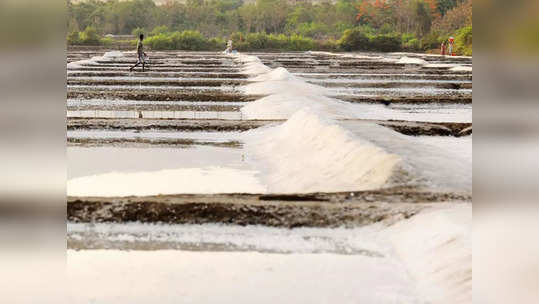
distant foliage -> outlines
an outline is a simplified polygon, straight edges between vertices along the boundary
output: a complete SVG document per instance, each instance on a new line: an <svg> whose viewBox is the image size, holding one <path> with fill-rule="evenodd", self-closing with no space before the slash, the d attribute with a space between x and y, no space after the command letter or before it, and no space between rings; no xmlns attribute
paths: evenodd
<svg viewBox="0 0 539 304"><path fill-rule="evenodd" d="M149 46L150 46L151 49L158 50L174 50L175 46L173 41L171 35L161 34L157 34L159 35L152 36L146 39L144 43Z"/></svg>
<svg viewBox="0 0 539 304"><path fill-rule="evenodd" d="M197 31L184 31L182 32L160 33L156 35L151 36L145 39L145 44L151 47L151 49L158 50L190 50L194 51L205 50L210 49L215 42L210 43L210 41Z"/></svg>
<svg viewBox="0 0 539 304"><path fill-rule="evenodd" d="M142 34L145 34L146 31L142 28L135 28L131 33L133 36L138 37Z"/></svg>
<svg viewBox="0 0 539 304"><path fill-rule="evenodd" d="M271 50L304 51L319 48L313 39L297 35L292 35L288 36L283 34L277 35L261 33L253 33L246 35L239 33L235 33L230 37L233 41L234 48L241 51L260 50ZM184 31L182 32L175 32L161 33L154 35L150 34L150 37L145 39L145 44L154 50L190 50L194 51L207 50L223 50L226 46L226 40L221 38L213 38L209 39L205 37L200 33L196 31Z"/></svg>
<svg viewBox="0 0 539 304"><path fill-rule="evenodd" d="M151 36L154 36L160 34L164 34L169 32L169 28L168 27L163 25L164 26L158 26L153 29L150 33Z"/></svg>
<svg viewBox="0 0 539 304"><path fill-rule="evenodd" d="M255 0L248 3L243 0L203 0L163 1L158 6L151 0L81 0L74 2L67 0L68 16L67 25L69 34L67 40L69 44L110 44L113 39L99 39L108 34L137 36L142 33L149 38L148 43L156 49L177 49L196 50L221 48L228 39L232 39L238 49L248 49L303 50L311 48L329 50L366 50L375 51L398 50L421 50L440 49L437 44L458 30L471 25L472 15L472 0L338 0L334 2L322 1L317 3L283 0Z"/></svg>
<svg viewBox="0 0 539 304"><path fill-rule="evenodd" d="M270 50L293 51L304 51L311 50L316 48L316 44L311 38L303 37L299 35L293 35L289 36L282 34L277 35L260 33L253 33L245 36L237 35L232 36L235 48L241 51L260 50Z"/></svg>
<svg viewBox="0 0 539 304"><path fill-rule="evenodd" d="M174 44L176 50L192 50L194 51L207 49L208 45L208 41L200 32L196 31L191 31L187 30L189 31L178 32L172 33L172 40Z"/></svg>
<svg viewBox="0 0 539 304"><path fill-rule="evenodd" d="M467 26L457 31L455 35L455 48L456 52L462 55L471 56L472 54L472 26Z"/></svg>
<svg viewBox="0 0 539 304"><path fill-rule="evenodd" d="M92 45L96 45L100 44L100 37L94 27L88 26L84 31L80 33L79 38L80 36L80 42L83 44Z"/></svg>
<svg viewBox="0 0 539 304"><path fill-rule="evenodd" d="M338 43L340 48L345 51L379 51L386 52L403 50L403 44L402 35L397 33L375 34L369 27L358 27L350 30L346 30ZM405 37L410 40L411 35Z"/></svg>
<svg viewBox="0 0 539 304"><path fill-rule="evenodd" d="M107 38L103 38L99 36L95 28L89 26L82 32L74 31L68 34L67 39L68 44L75 45L77 44L82 45L109 45L111 42L111 40Z"/></svg>
<svg viewBox="0 0 539 304"><path fill-rule="evenodd" d="M370 46L370 40L365 30L360 28L350 29L345 31L342 36L338 43L341 49L345 51L364 50L369 50Z"/></svg>
<svg viewBox="0 0 539 304"><path fill-rule="evenodd" d="M461 28L472 25L472 0L467 0L452 9L448 10L444 16L434 21L432 27L434 31L439 32L445 34L453 32Z"/></svg>
<svg viewBox="0 0 539 304"><path fill-rule="evenodd" d="M431 33L423 37L420 41L420 49L424 51L430 50L433 49L439 49L441 45L442 41L447 40L448 37L440 36L438 33L432 32Z"/></svg>
<svg viewBox="0 0 539 304"><path fill-rule="evenodd" d="M370 50L373 50L385 52L399 51L402 50L401 36L396 34L380 34L370 38Z"/></svg>
<svg viewBox="0 0 539 304"><path fill-rule="evenodd" d="M69 33L67 37L67 40L68 44L74 45L82 43L80 41L80 34L78 31L74 31L70 33Z"/></svg>

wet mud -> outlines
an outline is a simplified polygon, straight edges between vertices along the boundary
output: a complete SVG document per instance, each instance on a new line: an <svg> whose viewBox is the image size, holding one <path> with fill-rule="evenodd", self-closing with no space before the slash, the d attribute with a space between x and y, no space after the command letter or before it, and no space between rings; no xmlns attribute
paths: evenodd
<svg viewBox="0 0 539 304"><path fill-rule="evenodd" d="M169 120L163 119L97 119L69 118L67 124L67 130L74 130L81 129L98 130L102 129L111 130L136 130L140 131L147 130L192 131L214 131L218 132L235 131L246 131L268 125L281 123L285 120L179 120L173 119ZM398 121L364 120L343 120L346 121L363 121L376 123L392 129L402 134L416 136L426 135L439 136L453 136L458 137L472 134L471 123L426 123L420 122Z"/></svg>
<svg viewBox="0 0 539 304"><path fill-rule="evenodd" d="M238 194L195 195L170 195L143 197L117 197L113 198L73 197L68 198L67 209L67 219L71 222L108 222L115 223L130 222L180 224L199 224L216 223L242 225L261 225L273 227L353 227L382 222L387 223L409 218L434 203L443 202L470 202L471 196L451 193L418 192L407 189L392 189L375 191L278 195Z"/></svg>

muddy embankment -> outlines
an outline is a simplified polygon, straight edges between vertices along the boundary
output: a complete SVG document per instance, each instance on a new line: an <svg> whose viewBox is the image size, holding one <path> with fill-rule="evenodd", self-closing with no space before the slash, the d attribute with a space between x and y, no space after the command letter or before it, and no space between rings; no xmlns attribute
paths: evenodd
<svg viewBox="0 0 539 304"><path fill-rule="evenodd" d="M67 130L85 129L90 130L134 130L138 131L151 130L190 131L216 131L220 132L233 131L245 131L271 124L278 124L284 122L284 120L206 120L154 119L103 119L69 118L67 124ZM347 120L350 121L360 121L373 122L385 126L405 135L419 136L423 135L440 136L464 136L472 134L472 123L432 123L401 121L373 120Z"/></svg>
<svg viewBox="0 0 539 304"><path fill-rule="evenodd" d="M98 90L93 91L78 89L70 89L67 93L67 99L109 99L132 100L172 101L177 100L202 101L209 101L224 102L229 101L234 102L249 101L253 101L262 97L262 96L251 96L238 93L197 92L193 92L188 90L179 90L175 92L170 92L155 90L134 91L117 89L113 90Z"/></svg>
<svg viewBox="0 0 539 304"><path fill-rule="evenodd" d="M155 147L167 147L186 148L195 145L218 147L237 148L241 148L242 144L238 141L215 142L211 141L204 141L189 139L154 139L132 138L68 138L67 142L70 147L78 147L76 146L85 147L120 147L141 148L150 146Z"/></svg>
<svg viewBox="0 0 539 304"><path fill-rule="evenodd" d="M339 193L325 193L278 195L244 194L169 195L140 197L69 197L67 205L67 219L71 222L111 222L119 223L128 222L186 224L220 223L242 225L262 225L276 227L316 227L359 226L382 222L389 224L413 215L440 202L471 202L471 196L452 193L421 192L405 188L392 188L383 190Z"/></svg>

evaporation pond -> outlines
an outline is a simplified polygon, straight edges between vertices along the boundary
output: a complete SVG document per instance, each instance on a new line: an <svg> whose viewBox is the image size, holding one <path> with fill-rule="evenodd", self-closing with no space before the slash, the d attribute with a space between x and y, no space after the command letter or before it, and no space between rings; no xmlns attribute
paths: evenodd
<svg viewBox="0 0 539 304"><path fill-rule="evenodd" d="M258 173L250 167L244 160L243 150L239 149L216 147L197 147L187 149L159 148L132 148L98 147L87 148L79 147L68 147L67 151L68 163L68 179L67 190L69 196L116 196L191 193L224 193L245 192L258 193L265 192L265 188L259 182Z"/></svg>

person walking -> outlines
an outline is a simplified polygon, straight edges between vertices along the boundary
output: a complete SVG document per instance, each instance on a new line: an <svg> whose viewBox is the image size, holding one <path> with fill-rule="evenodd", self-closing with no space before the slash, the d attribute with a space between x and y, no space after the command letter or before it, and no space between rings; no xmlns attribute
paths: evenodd
<svg viewBox="0 0 539 304"><path fill-rule="evenodd" d="M137 62L134 66L130 68L130 72L131 71L140 64L142 64L142 71L145 72L146 58L146 53L144 52L144 48L143 43L144 35L142 34L140 34L138 43L137 44L137 54L138 58Z"/></svg>

